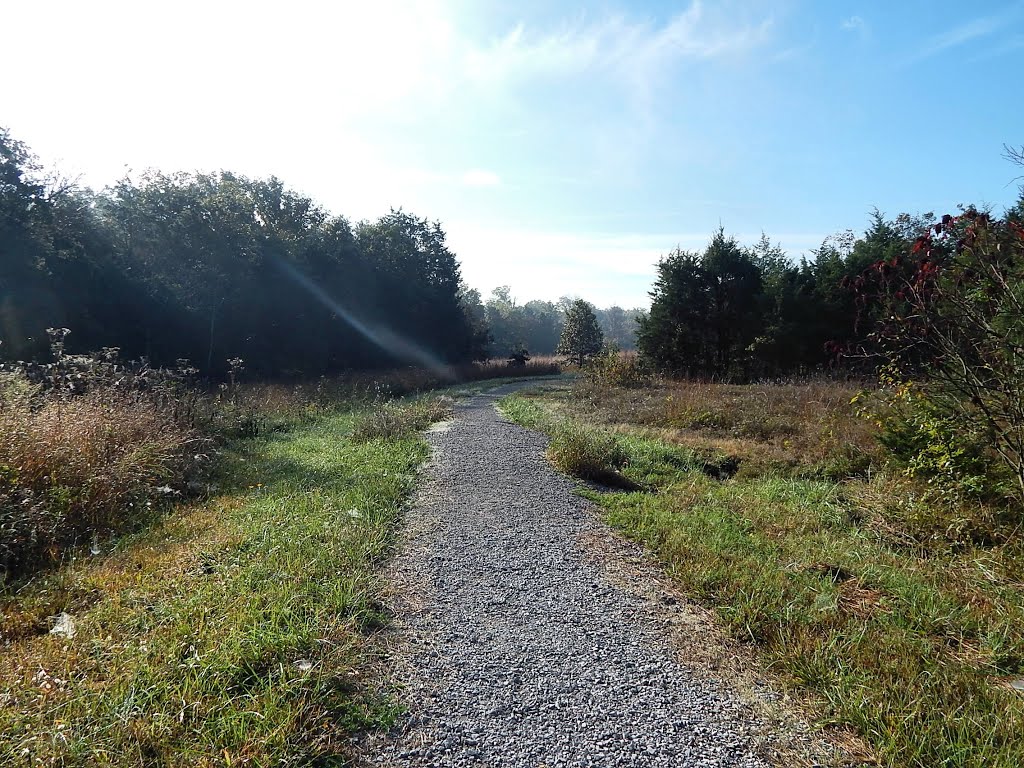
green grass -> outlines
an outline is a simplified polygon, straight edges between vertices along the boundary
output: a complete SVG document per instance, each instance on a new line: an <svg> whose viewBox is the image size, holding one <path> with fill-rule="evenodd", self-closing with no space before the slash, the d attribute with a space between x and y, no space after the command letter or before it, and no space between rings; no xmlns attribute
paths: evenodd
<svg viewBox="0 0 1024 768"><path fill-rule="evenodd" d="M555 466L565 473L584 480L619 487L629 484L621 472L627 459L620 440L614 435L587 427L574 421L552 419L536 403L521 397L510 396L502 399L499 404L509 417L523 425L548 432L551 437L547 452L548 457Z"/></svg>
<svg viewBox="0 0 1024 768"><path fill-rule="evenodd" d="M368 410L358 418L352 430L352 438L357 442L365 442L376 439L395 440L406 438L424 429L433 423L447 418L451 413L451 400L443 397L421 397L403 401L385 402Z"/></svg>
<svg viewBox="0 0 1024 768"><path fill-rule="evenodd" d="M548 450L548 455L554 465L566 473L590 481L619 485L623 479L620 472L626 461L626 456L618 440L612 435L588 429L572 422L560 424L553 430Z"/></svg>
<svg viewBox="0 0 1024 768"><path fill-rule="evenodd" d="M499 400L499 406L502 412L511 420L525 427L546 432L550 432L559 421L551 415L549 411L541 406L536 400L519 395L509 395Z"/></svg>
<svg viewBox="0 0 1024 768"><path fill-rule="evenodd" d="M385 622L377 567L391 549L397 516L414 485L416 468L426 456L426 444L408 429L393 438L352 440L351 431L368 417L342 409L324 412L268 437L236 442L221 483L222 493L205 503L184 507L148 532L120 542L116 552L67 565L4 595L3 635L7 643L0 672L0 764L221 766L226 765L342 765L354 730L387 727L397 714L396 705L379 691L365 635ZM65 611L75 617L74 639L47 634L48 618Z"/></svg>
<svg viewBox="0 0 1024 768"><path fill-rule="evenodd" d="M1024 675L1024 555L1018 537L997 546L974 544L949 532L950 539L926 540L906 528L908 521L931 514L928 500L898 478L877 473L868 478L849 476L838 482L813 473L760 471L728 475L710 471L718 444L688 433L679 443L653 436L649 427L657 420L648 414L643 428L630 422L628 413L588 424L588 408L564 392L506 398L501 407L515 421L556 434L565 419L590 432L608 431L610 422L627 460L622 473L648 492L612 493L582 492L603 507L607 521L657 554L670 576L694 598L714 608L735 637L758 647L766 664L789 686L814 693L823 721L853 728L867 740L883 764L894 766L1018 766L1024 763L1024 698L1003 685L1007 677Z"/></svg>

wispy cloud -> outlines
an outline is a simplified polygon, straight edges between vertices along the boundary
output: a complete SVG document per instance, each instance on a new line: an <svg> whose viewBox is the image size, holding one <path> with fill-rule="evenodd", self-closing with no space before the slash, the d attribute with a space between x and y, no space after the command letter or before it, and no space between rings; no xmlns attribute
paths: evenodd
<svg viewBox="0 0 1024 768"><path fill-rule="evenodd" d="M847 31L861 34L865 34L867 31L867 25L864 19L856 14L841 21L841 29Z"/></svg>
<svg viewBox="0 0 1024 768"><path fill-rule="evenodd" d="M929 58L951 49L991 36L1005 29L1010 17L1020 15L1012 11L977 18L960 24L930 38L910 57L910 61L914 62ZM1015 10L1020 10L1018 5Z"/></svg>
<svg viewBox="0 0 1024 768"><path fill-rule="evenodd" d="M459 69L454 79L465 86L451 89L451 98L458 102L472 96L475 114L502 114L502 125L520 125L522 119L531 120L530 141L544 149L562 143L570 130L576 138L562 150L591 176L628 183L650 159L651 148L664 140L665 113L678 109L709 80L711 70L738 70L756 60L759 68L772 59L772 46L778 41L776 17L757 3L739 0L708 3L692 0L671 16L661 18L623 13L570 18L555 27L544 27L524 21L498 31L498 36L485 43L475 42L463 47L451 63ZM545 106L539 113L534 106L543 102ZM551 137L547 145L540 137Z"/></svg>
<svg viewBox="0 0 1024 768"><path fill-rule="evenodd" d="M999 17L991 16L974 20L956 27L930 39L920 54L924 56L929 56L979 38L988 36L998 29L1000 21Z"/></svg>
<svg viewBox="0 0 1024 768"><path fill-rule="evenodd" d="M1024 48L1024 34L1016 34L996 45L989 46L969 60L972 63L989 60L995 58L1017 51Z"/></svg>
<svg viewBox="0 0 1024 768"><path fill-rule="evenodd" d="M747 12L730 12L727 6L716 4L709 10L700 0L695 0L685 9L660 25L648 19L632 19L622 16L609 17L595 23L578 22L553 33L534 34L526 25L520 23L491 45L470 50L465 55L466 73L472 79L485 82L514 82L540 77L563 77L597 72L621 76L630 81L649 78L668 66L687 61L706 61L749 53L769 40L774 25L771 16L758 18Z"/></svg>
<svg viewBox="0 0 1024 768"><path fill-rule="evenodd" d="M677 15L662 29L654 32L640 45L641 53L652 59L661 60L679 58L707 59L738 54L750 51L767 40L773 25L773 19L769 17L756 22L749 19L738 18L721 10L708 13L700 2L693 2L687 10Z"/></svg>

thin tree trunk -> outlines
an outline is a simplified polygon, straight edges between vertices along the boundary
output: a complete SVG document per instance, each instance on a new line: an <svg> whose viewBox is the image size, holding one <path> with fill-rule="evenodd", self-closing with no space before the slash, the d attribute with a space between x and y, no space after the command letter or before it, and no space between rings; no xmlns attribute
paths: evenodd
<svg viewBox="0 0 1024 768"><path fill-rule="evenodd" d="M210 328L208 354L207 365L207 376L212 369L212 360L214 345L215 318L216 316L216 306L211 311Z"/></svg>

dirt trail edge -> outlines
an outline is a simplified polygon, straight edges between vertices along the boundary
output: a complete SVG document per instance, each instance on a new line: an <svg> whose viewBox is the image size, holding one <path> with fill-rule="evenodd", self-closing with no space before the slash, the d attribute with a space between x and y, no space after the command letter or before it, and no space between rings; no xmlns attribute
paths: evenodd
<svg viewBox="0 0 1024 768"><path fill-rule="evenodd" d="M553 471L543 456L547 438L508 422L495 410L496 399L524 385L519 383L476 396L457 406L455 420L428 434L434 450L414 507L408 513L403 543L388 571L395 620L386 657L408 714L391 735L370 738L361 748L367 764L393 766L567 767L572 766L765 766L777 761L779 754L751 705L693 661L679 658L679 623L665 617L676 599L653 600L624 584L632 577L657 585L659 576L622 550L632 546L610 533L587 501L574 494L575 483ZM809 754L793 764L812 765L810 739L802 736Z"/></svg>

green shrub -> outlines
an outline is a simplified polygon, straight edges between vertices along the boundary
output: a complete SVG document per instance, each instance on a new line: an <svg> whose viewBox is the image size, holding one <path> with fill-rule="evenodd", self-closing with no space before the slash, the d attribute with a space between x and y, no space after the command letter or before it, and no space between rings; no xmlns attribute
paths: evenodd
<svg viewBox="0 0 1024 768"><path fill-rule="evenodd" d="M30 404L39 393L41 387L30 382L21 371L0 371L0 408L22 407Z"/></svg>
<svg viewBox="0 0 1024 768"><path fill-rule="evenodd" d="M627 456L620 443L615 436L567 422L559 425L553 433L548 450L549 457L555 466L568 474L586 480L605 482L612 480L622 480L618 472L627 464Z"/></svg>
<svg viewBox="0 0 1024 768"><path fill-rule="evenodd" d="M881 427L879 439L909 476L925 480L937 495L953 502L967 497L979 498L1001 496L1006 485L1006 470L991 456L990 437L977 421L969 421L950 411L910 383L890 383L890 387L880 395L875 414Z"/></svg>
<svg viewBox="0 0 1024 768"><path fill-rule="evenodd" d="M892 385L897 403L895 429L890 428L889 440L899 449L910 448L913 454L907 462L909 471L951 481L973 494L988 492L990 470L1000 463L1012 481L1003 488L1014 493L1019 511L1024 505L1024 375L1024 315L1021 295L1024 284L1024 227L1012 219L1000 220L970 207L957 216L944 216L916 240L910 252L877 264L860 279L861 299L880 302L884 319L876 328L871 339L886 361L881 383Z"/></svg>
<svg viewBox="0 0 1024 768"><path fill-rule="evenodd" d="M846 442L836 445L818 465L808 475L813 476L818 476L838 482L852 478L863 478L869 476L872 468L873 456L854 443Z"/></svg>
<svg viewBox="0 0 1024 768"><path fill-rule="evenodd" d="M603 386L613 386L629 388L636 388L641 387L649 383L651 378L648 372L643 367L635 353L622 352L615 344L606 344L601 353L593 357L583 369L583 376L586 382Z"/></svg>

